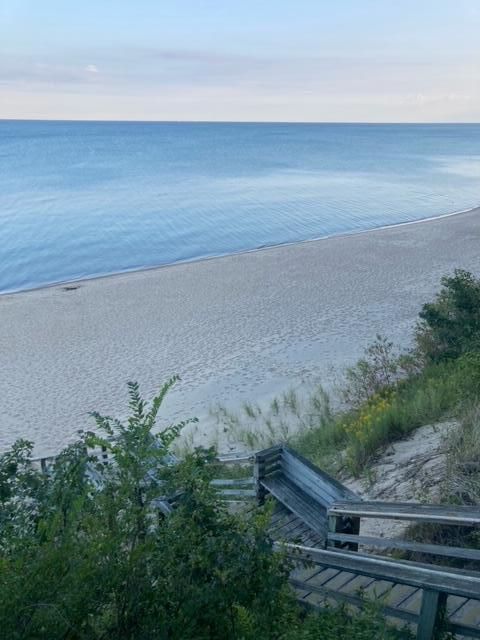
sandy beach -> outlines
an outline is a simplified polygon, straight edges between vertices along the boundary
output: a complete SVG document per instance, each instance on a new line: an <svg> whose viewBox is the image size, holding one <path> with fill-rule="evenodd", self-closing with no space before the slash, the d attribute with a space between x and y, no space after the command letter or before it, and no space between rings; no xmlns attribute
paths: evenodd
<svg viewBox="0 0 480 640"><path fill-rule="evenodd" d="M126 380L138 380L146 397L150 397L171 374L183 377L166 402L160 425L171 419L198 416L201 420L195 437L200 441L213 437L209 408L219 403L235 408L244 401L261 399L305 381L328 381L332 366L338 369L354 361L377 333L385 334L401 346L408 345L415 318L422 303L430 299L438 287L440 277L459 266L480 275L480 208L469 212L428 221L156 269L15 294L0 296L0 391L1 395L0 450L6 449L18 436L35 440L37 456L56 453L75 436L76 430L93 426L87 412L95 410L122 418L127 415Z"/></svg>

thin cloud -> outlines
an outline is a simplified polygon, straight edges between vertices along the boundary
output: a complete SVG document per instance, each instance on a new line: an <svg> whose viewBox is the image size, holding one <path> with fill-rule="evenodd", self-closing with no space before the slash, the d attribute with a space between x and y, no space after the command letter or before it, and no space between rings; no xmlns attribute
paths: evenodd
<svg viewBox="0 0 480 640"><path fill-rule="evenodd" d="M282 56L241 55L211 51L197 51L154 48L118 47L110 49L78 50L63 56L61 64L53 57L2 56L0 60L0 87L5 86L10 104L15 104L15 92L19 103L30 103L26 96L36 94L46 106L50 94L52 106L68 104L59 96L78 95L78 105L89 102L89 110L99 109L99 117L111 109L113 118L131 117L126 104L137 104L140 116L169 119L179 105L186 110L177 116L188 119L241 119L241 112L248 119L292 119L292 114L298 114L294 119L328 119L328 113L335 113L335 119L351 119L356 114L355 119L398 120L404 115L406 120L435 119L473 119L480 108L480 63L461 56L407 59L390 55L353 57L348 55ZM0 117L11 117L5 101L7 95L5 90L0 97ZM150 105L155 105L154 115L150 115Z"/></svg>

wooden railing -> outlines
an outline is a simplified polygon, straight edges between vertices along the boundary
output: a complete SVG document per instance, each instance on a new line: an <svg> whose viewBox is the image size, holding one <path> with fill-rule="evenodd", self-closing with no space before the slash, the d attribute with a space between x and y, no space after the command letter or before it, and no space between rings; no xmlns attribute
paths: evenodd
<svg viewBox="0 0 480 640"><path fill-rule="evenodd" d="M43 473L48 473L53 467L58 457L57 455L50 455L52 456L35 457L30 459L30 463L34 468ZM88 455L100 462L107 464L111 461L112 458L105 447L100 447L88 450Z"/></svg>
<svg viewBox="0 0 480 640"><path fill-rule="evenodd" d="M300 455L284 445L278 445L255 454L254 475L256 483L257 499L261 504L267 494L271 495L284 505L326 541L327 535L327 508L337 500L359 500L358 496L326 473L317 468ZM357 519L347 517L342 520L342 531L351 532L358 532Z"/></svg>
<svg viewBox="0 0 480 640"><path fill-rule="evenodd" d="M444 526L480 527L480 507L474 506L435 505L412 503L394 503L371 501L336 501L328 509L329 530L327 536L328 546L340 547L350 545L389 549L397 549L425 555L449 557L471 561L480 561L480 550L446 545L422 543L408 540L367 536L361 536L360 531L347 533L341 531L341 524L347 516L357 519L363 518L390 519L421 523L438 524Z"/></svg>
<svg viewBox="0 0 480 640"><path fill-rule="evenodd" d="M236 501L251 498L255 498L256 495L254 478L250 470L250 475L246 475L238 478L221 478L212 480L211 485L216 489L218 494L228 501ZM251 452L218 455L219 456L214 460L222 465L231 466L231 465L252 466L255 454ZM34 458L31 459L32 466L42 473L49 473L53 468L58 455L47 456ZM105 464L109 464L114 460L106 448L99 448L95 449L89 449L88 454L98 462ZM166 514L171 512L175 499L163 497L157 500L156 503L160 510ZM175 460L175 456L170 456L173 462Z"/></svg>
<svg viewBox="0 0 480 640"><path fill-rule="evenodd" d="M422 640L433 640L444 617L448 597L457 596L474 601L474 607L480 619L480 574L438 566L374 555L372 548L400 549L435 556L448 556L465 560L480 560L480 550L368 536L362 536L360 530L361 518L389 518L417 522L474 527L480 525L480 507L426 505L410 503L391 503L363 501L341 484L285 446L279 445L257 453L255 457L254 473L258 500L262 502L268 492L324 539L325 549L278 543L279 547L285 549L297 562L306 560L328 569L344 572L347 582L355 576L363 576L387 582L392 586L401 585L416 588L423 597L418 613L394 606L383 606L385 614L417 625L417 639ZM363 601L359 594L347 592L342 588L328 588L329 581L316 583L311 574L308 578L292 577L291 584L301 593L314 592L362 607ZM466 636L480 638L480 629L469 625L464 620L455 623L447 621L447 626L450 631ZM358 553L359 546L368 549L369 553Z"/></svg>
<svg viewBox="0 0 480 640"><path fill-rule="evenodd" d="M278 548L287 552L294 561L313 563L321 567L334 569L372 578L409 586L422 590L423 596L419 614L391 607L383 607L385 615L398 618L417 625L417 640L433 640L441 624L445 624L449 631L466 636L480 638L480 629L466 624L448 622L445 617L448 596L456 596L477 601L480 610L480 574L473 575L443 568L437 568L406 561L397 561L387 558L357 553L315 549L292 544L277 544ZM362 596L336 592L323 586L317 586L302 579L291 579L292 587L309 592L314 591L326 597L332 597L360 607L363 603Z"/></svg>

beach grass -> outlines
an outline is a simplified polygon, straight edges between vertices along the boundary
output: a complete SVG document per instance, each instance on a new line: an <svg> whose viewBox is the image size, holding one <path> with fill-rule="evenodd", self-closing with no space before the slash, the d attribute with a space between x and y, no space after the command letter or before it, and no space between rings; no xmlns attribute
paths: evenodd
<svg viewBox="0 0 480 640"><path fill-rule="evenodd" d="M456 270L453 275L442 277L441 287L434 300L423 305L414 329L416 345L406 353L395 349L393 343L378 335L355 365L346 369L343 382L337 392L342 405L334 411L329 397L320 386L310 393L302 396L292 390L273 400L265 413L259 406L244 405L243 421L239 416L231 417L224 408L219 416L228 416L236 437L255 450L279 442L287 442L324 469L338 471L344 468L358 476L378 452L391 442L406 436L417 427L461 415L464 406L480 401L480 280L463 270Z"/></svg>

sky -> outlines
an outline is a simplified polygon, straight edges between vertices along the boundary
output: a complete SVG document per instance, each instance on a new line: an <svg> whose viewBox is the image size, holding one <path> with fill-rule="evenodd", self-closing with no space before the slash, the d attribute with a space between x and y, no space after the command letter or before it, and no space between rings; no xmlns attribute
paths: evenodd
<svg viewBox="0 0 480 640"><path fill-rule="evenodd" d="M112 120L155 120L353 122L480 122L480 0L80 0L0 0L0 118Z"/></svg>

